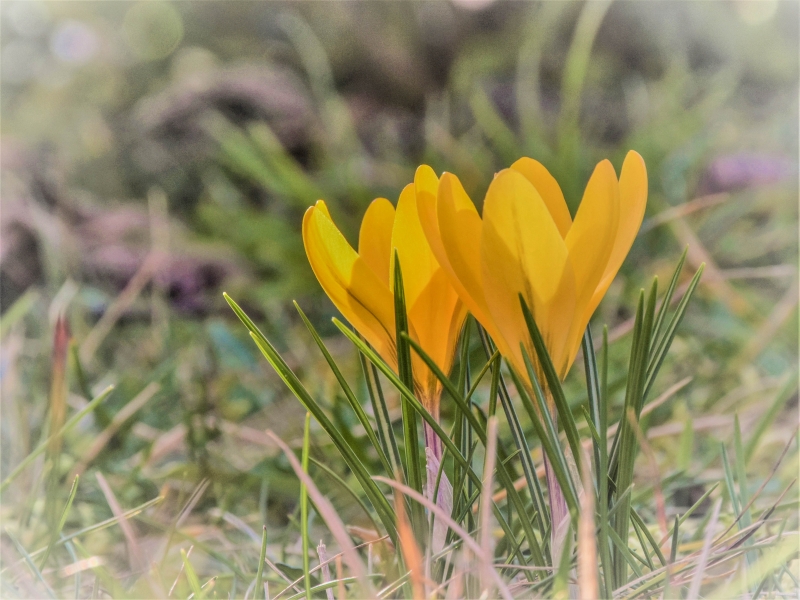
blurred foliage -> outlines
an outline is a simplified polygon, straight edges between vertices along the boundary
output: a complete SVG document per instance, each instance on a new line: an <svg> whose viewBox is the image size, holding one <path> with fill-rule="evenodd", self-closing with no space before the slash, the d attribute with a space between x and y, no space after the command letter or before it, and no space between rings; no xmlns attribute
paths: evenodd
<svg viewBox="0 0 800 600"><path fill-rule="evenodd" d="M67 314L76 351L70 361L68 402L75 410L111 382L118 386L105 404L67 436L61 467L65 482L100 430L152 381L159 391L115 432L88 467L106 475L123 507L135 507L161 493L167 498L141 528L154 539L173 523L195 484L210 482L195 510L197 525L211 523L239 541L250 534L223 517L233 513L257 530L266 515L283 560L295 560L297 482L285 461L247 436L269 426L289 441L301 435L303 411L269 372L221 298L223 287L238 299L347 429L353 420L331 388L331 378L289 303L295 298L357 376L355 353L329 322L335 313L307 266L299 232L303 211L318 198L325 198L342 230L354 242L363 209L376 196L395 199L421 162L456 173L478 205L494 173L523 154L539 159L555 173L573 210L594 164L608 156L618 169L628 148L644 155L650 178L649 206L642 234L592 324L609 324L612 336L611 373L623 372L629 344L626 339L636 295L654 273L666 278L687 243L690 266L709 265L659 381L657 393L688 376L693 381L652 414L651 423L667 433L652 440L662 464L684 468L668 492L702 489L719 474L718 440L731 441L733 412L738 412L746 433L772 414L750 468L766 475L797 420L797 393L791 388L775 413L768 410L797 365L798 4L793 2L454 2L402 3L106 2L4 2L0 24L2 183L0 302L2 306L2 476L47 436L52 338L56 315ZM29 549L47 542L39 505L42 465L23 476L3 497L3 518L20 519L14 535ZM111 516L94 478L83 476L66 529L79 529ZM120 533L114 528L85 538L88 552L111 553L124 563ZM674 442L691 414L700 424L689 442L689 467ZM346 522L360 512L330 480L330 495ZM317 435L311 455L330 454L330 442ZM574 369L566 386L577 398L583 374ZM105 332L103 314L117 314ZM782 469L786 480L797 462Z"/></svg>

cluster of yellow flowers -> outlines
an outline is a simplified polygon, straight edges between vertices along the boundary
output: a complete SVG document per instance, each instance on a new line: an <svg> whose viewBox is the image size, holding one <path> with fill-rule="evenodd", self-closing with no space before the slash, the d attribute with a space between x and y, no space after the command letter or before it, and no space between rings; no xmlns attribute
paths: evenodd
<svg viewBox="0 0 800 600"><path fill-rule="evenodd" d="M397 368L393 287L394 253L401 264L410 335L445 373L449 372L467 310L482 325L523 380L527 379L522 347L535 357L522 311L520 294L531 310L559 376L565 377L577 354L585 328L618 271L641 226L647 198L647 175L643 158L633 150L626 156L619 179L608 159L596 165L573 221L560 187L544 166L531 158L522 158L495 176L485 196L482 218L456 176L446 172L439 178L427 164L418 168L413 182L403 189L396 207L382 197L371 202L361 225L357 252L337 229L323 200L308 209L303 220L303 238L308 259L319 282L336 307L392 367ZM416 355L412 357L415 391L437 419L441 383Z"/></svg>

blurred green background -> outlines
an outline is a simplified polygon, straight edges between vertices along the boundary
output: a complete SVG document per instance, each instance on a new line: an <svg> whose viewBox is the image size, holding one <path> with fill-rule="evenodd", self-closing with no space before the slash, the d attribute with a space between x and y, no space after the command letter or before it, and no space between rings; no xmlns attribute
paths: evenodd
<svg viewBox="0 0 800 600"><path fill-rule="evenodd" d="M691 376L670 401L652 413L651 439L670 481L670 501L679 504L719 476L719 442L730 442L735 412L747 433L763 429L750 469L768 471L797 424L798 88L798 2L506 2L445 0L432 2L2 2L1 13L2 211L0 218L0 306L2 310L2 477L48 434L54 320L65 313L71 333L67 402L73 412L109 383L118 386L106 403L67 437L62 465L66 496L70 474L78 467L105 474L123 507L134 507L162 493L166 499L139 532L156 539L199 481L209 482L190 522L212 548L271 522L277 543L292 544L297 482L275 450L251 442L267 426L294 442L302 427L302 410L262 359L221 297L223 289L243 305L347 430L353 422L292 306L295 298L358 378L358 357L329 321L336 312L315 281L303 252L299 226L306 206L323 197L351 242L368 201L382 195L394 201L420 163L456 173L478 205L494 173L525 154L543 162L557 177L574 212L593 165L609 157L618 170L628 149L640 151L648 167L651 191L642 233L592 323L596 338L605 323L613 339L612 368L624 370L636 294L656 275L667 278L687 244L689 271L706 261L706 273L657 385L657 394ZM42 466L24 473L2 497L3 520L20 520L14 534L29 548L41 545ZM82 528L111 516L94 476L83 476L67 528ZM126 554L118 530L88 537L89 551L108 557L112 573ZM334 483L327 491L346 517L359 514ZM578 404L583 373L574 368L568 381ZM112 436L97 450L91 441L110 425ZM330 443L320 435L315 451L330 454ZM782 467L784 479L797 470L796 458ZM18 559L3 539L3 561ZM113 420L134 399L138 410Z"/></svg>

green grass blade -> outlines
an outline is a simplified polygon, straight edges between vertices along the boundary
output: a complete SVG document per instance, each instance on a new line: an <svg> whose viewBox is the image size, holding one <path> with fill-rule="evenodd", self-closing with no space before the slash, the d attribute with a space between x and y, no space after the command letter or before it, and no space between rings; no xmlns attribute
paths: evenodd
<svg viewBox="0 0 800 600"><path fill-rule="evenodd" d="M113 385L106 388L83 408L70 418L60 429L56 434L50 436L45 440L32 452L15 467L9 475L5 478L0 486L0 493L5 490L10 483L36 458L47 449L52 440L63 435L69 431L88 414L92 411L107 398L114 388Z"/></svg>
<svg viewBox="0 0 800 600"><path fill-rule="evenodd" d="M45 579L40 570L33 561L32 557L25 549L19 541L6 529L4 529L4 533L11 539L18 552L23 558L40 583L42 584L50 598L56 598L55 593Z"/></svg>
<svg viewBox="0 0 800 600"><path fill-rule="evenodd" d="M338 448L345 461L359 480L365 492L373 505L389 535L393 538L396 534L394 515L393 511L385 497L376 486L363 464L318 404L308 393L274 348L268 341L259 339L257 335L251 332L251 336L278 374L301 402L307 410L311 412Z"/></svg>
<svg viewBox="0 0 800 600"><path fill-rule="evenodd" d="M573 519L577 518L578 510L578 498L576 488L571 476L567 461L560 443L555 424L546 405L546 401L542 390L532 366L527 350L523 347L522 349L531 382L534 390L534 397L537 403L535 407L523 384L512 371L516 386L530 417L543 448L549 459L555 475L564 493L565 499Z"/></svg>
<svg viewBox="0 0 800 600"><path fill-rule="evenodd" d="M503 464L508 465L508 463L511 459L519 454L519 450L517 449L512 452L509 452L502 440L498 439L496 449L497 457ZM489 415L477 404L473 406L473 412L478 420L479 420L483 429L488 431L488 423ZM513 470L509 469L509 474L516 477L516 474Z"/></svg>
<svg viewBox="0 0 800 600"><path fill-rule="evenodd" d="M358 353L362 370L378 428L379 438L384 446L384 452L389 458L393 473L400 473L404 479L405 474L390 416L376 368L367 362L363 354Z"/></svg>
<svg viewBox="0 0 800 600"><path fill-rule="evenodd" d="M482 481L474 472L470 464L458 450L441 428L413 395L394 374L388 366L369 348L353 336L348 336L386 376L401 393L408 398L412 405L439 437L452 454L454 459L464 467L469 481L479 489ZM406 336L408 342L442 383L459 406L471 427L485 446L486 440L486 431L472 411L468 409L465 401L457 391L452 383L417 343ZM540 547L530 524L525 518L526 513L522 502L504 465L497 463L498 480L505 487L509 499L520 517L532 554L536 560L543 560ZM509 539L516 543L515 537L498 509L494 506L495 516ZM468 497L473 492L468 487ZM521 553L517 555L525 562ZM346 336L346 331L340 326Z"/></svg>
<svg viewBox="0 0 800 600"><path fill-rule="evenodd" d="M194 596L196 598L200 597L202 593L199 580L188 558L186 551L182 548L180 551L181 557L183 563L185 575Z"/></svg>
<svg viewBox="0 0 800 600"><path fill-rule="evenodd" d="M661 305L655 318L652 342L651 347L651 351L660 343L662 335L662 327L680 277L688 252L688 244L684 250L673 273L673 275L667 288Z"/></svg>
<svg viewBox="0 0 800 600"><path fill-rule="evenodd" d="M80 596L81 586L81 572L79 569L74 576L74 580L75 600L79 600ZM66 542L64 545L73 563L77 563L79 559L74 545L70 542Z"/></svg>
<svg viewBox="0 0 800 600"><path fill-rule="evenodd" d="M430 357L421 347L417 342L405 335L403 336L410 347L415 351L431 370L441 383L445 389L463 412L469 423L475 430L481 442L485 442L486 438L486 434L485 429L481 426L480 421L476 418L463 395L459 393L452 381L447 377ZM392 377L386 375L394 385L400 384L402 389L398 388L402 395L413 395L410 390L406 385L394 376L395 381L392 381ZM384 367L378 367L385 373L386 366L384 362ZM372 352L378 361L383 362Z"/></svg>
<svg viewBox="0 0 800 600"><path fill-rule="evenodd" d="M70 345L70 355L76 382L81 393L87 399L92 399L92 394L86 373L80 358L79 345L73 341ZM107 417L102 425L105 427L110 423L111 419Z"/></svg>
<svg viewBox="0 0 800 600"><path fill-rule="evenodd" d="M319 405L311 396L277 351L239 306L228 295L224 294L226 300L242 322L249 329L251 337L279 376L302 404L314 417L330 437L346 462L358 479L383 524L394 543L397 543L394 511L361 462Z"/></svg>
<svg viewBox="0 0 800 600"><path fill-rule="evenodd" d="M543 338L529 308L522 295L520 293L519 298L526 323L538 360L538 364L541 368L545 378L545 382L555 404L560 422L563 427L578 473L582 468L582 456L581 443L574 417L566 401L559 377L552 363ZM529 368L529 378L534 371L532 363Z"/></svg>
<svg viewBox="0 0 800 600"><path fill-rule="evenodd" d="M691 281L685 293L668 324L665 332L655 351L651 355L647 369L646 381L642 397L646 399L674 338L678 327L682 320L689 302L696 289L704 269L704 264L701 264Z"/></svg>
<svg viewBox="0 0 800 600"><path fill-rule="evenodd" d="M644 558L647 566L651 571L656 569L652 559L650 551L643 535L644 525L633 516L637 514L632 508L630 512L632 520L634 532L644 553Z"/></svg>
<svg viewBox="0 0 800 600"><path fill-rule="evenodd" d="M496 416L497 401L500 391L500 380L501 376L499 352L497 350L487 361L486 366L492 365L492 376L490 382L490 388L488 414L491 416Z"/></svg>
<svg viewBox="0 0 800 600"><path fill-rule="evenodd" d="M507 467L500 462L497 467L498 480L506 489L509 500L513 505L521 520L534 560L539 564L544 564L544 556L541 548L536 538L519 494L513 485L513 478L509 473ZM409 344L442 383L463 412L482 443L486 443L486 430L484 426L475 416L450 380L442 372L435 363L414 340L408 339ZM472 492L468 490L467 495L470 496Z"/></svg>
<svg viewBox="0 0 800 600"><path fill-rule="evenodd" d="M43 569L50 555L52 550L59 538L63 529L76 494L79 480L79 475L75 475L71 489L68 498L57 527L53 532L51 536L51 540L39 564L39 569Z"/></svg>
<svg viewBox="0 0 800 600"><path fill-rule="evenodd" d="M600 403L600 378L597 366L592 336L590 327L587 327L583 336L582 345L585 372L587 388L588 402L590 409L590 419L587 421L598 434L601 425L600 412L601 408ZM602 474L601 468L600 445L601 441L599 436L593 436L593 453L595 461L595 466L599 481Z"/></svg>
<svg viewBox="0 0 800 600"><path fill-rule="evenodd" d="M498 361L495 367L495 373L498 385L496 391L493 386L492 395L499 394L504 412L510 427L515 444L520 452L520 459L531 499L537 515L536 519L539 527L540 534L544 536L545 527L544 519L548 518L548 507L542 492L525 434L515 408L510 398L501 374L501 363ZM491 341L481 328L481 337L487 356L492 349Z"/></svg>
<svg viewBox="0 0 800 600"><path fill-rule="evenodd" d="M0 340L4 339L13 326L27 315L35 303L39 296L39 292L32 287L14 301L12 305L6 309L0 320Z"/></svg>
<svg viewBox="0 0 800 600"><path fill-rule="evenodd" d="M471 413L472 397L468 392L471 388L471 376L469 356L469 343L472 319L468 314L462 334L457 384L457 390L463 390L465 395L466 412ZM472 429L467 416L461 405L456 401L454 420L453 437L454 443L463 456L467 457L467 462L472 465L472 452L475 446L472 441L473 437ZM467 504L472 492L472 484L465 471L457 461L454 465L454 497L453 514L458 514L463 504ZM474 523L472 512L468 510L456 521L468 531L473 531ZM466 523L461 522L465 519Z"/></svg>
<svg viewBox="0 0 800 600"><path fill-rule="evenodd" d="M747 507L748 503L748 493L745 462L745 456L742 445L741 432L738 414L734 414L734 444L736 481L738 485L739 506ZM742 528L749 527L752 523L751 513L749 508L745 508L740 521Z"/></svg>
<svg viewBox="0 0 800 600"><path fill-rule="evenodd" d="M600 464L597 475L598 495L598 507L600 527L600 534L597 538L598 546L603 572L603 584L605 592L607 598L611 598L613 593L613 566L611 556L610 536L608 530L610 526L608 515L610 489L609 488L608 422L608 327L604 325L601 348L602 356L599 375L598 418L598 424Z"/></svg>
<svg viewBox="0 0 800 600"><path fill-rule="evenodd" d="M561 554L561 558L554 575L553 585L551 594L553 598L569 598L569 587L570 573L573 567L571 563L573 555L572 550L573 534L571 530L566 536L565 541L565 548Z"/></svg>
<svg viewBox="0 0 800 600"><path fill-rule="evenodd" d="M363 510L364 514L370 521L375 531L379 531L378 524L374 521L374 517L365 503L346 481L323 462L316 459L311 455L309 459L311 463L322 470L338 484L358 505Z"/></svg>
<svg viewBox="0 0 800 600"><path fill-rule="evenodd" d="M466 318L462 329L459 350L459 358L457 380L458 389L467 390L470 388L470 351L471 335L473 319L469 313Z"/></svg>
<svg viewBox="0 0 800 600"><path fill-rule="evenodd" d="M263 570L266 558L267 540L267 526L263 524L262 531L262 535L259 559L255 581L254 594L254 598L258 597L259 593L262 588L263 574Z"/></svg>
<svg viewBox="0 0 800 600"><path fill-rule="evenodd" d="M616 498L614 504L610 508L608 512L608 519L613 520L619 512L622 506L624 501L629 500L632 494L633 486L631 485L619 494Z"/></svg>
<svg viewBox="0 0 800 600"><path fill-rule="evenodd" d="M407 334L409 330L403 280L399 257L395 250L394 261L394 303L396 334L395 339L399 377L407 389L414 390L414 384L411 357ZM401 395L402 423L403 427L406 470L409 486L416 491L422 493L424 467L422 463L419 446L416 414L405 397ZM426 538L423 529L425 521L424 510L422 506L417 503L412 503L410 515L413 529L420 544Z"/></svg>
<svg viewBox="0 0 800 600"><path fill-rule="evenodd" d="M635 509L631 509L631 516L634 523L641 531L654 553L658 558L662 566L666 566L666 560L660 548L659 544L655 540L641 517ZM642 546L645 547L644 542L642 542Z"/></svg>
<svg viewBox="0 0 800 600"><path fill-rule="evenodd" d="M345 379L335 361L316 330L298 304L294 301L294 305L300 316L326 360L351 407L365 431L388 475L393 475L392 466L376 433L363 408Z"/></svg>
<svg viewBox="0 0 800 600"><path fill-rule="evenodd" d="M65 543L79 537L82 537L88 534L96 532L116 524L123 519L129 519L137 516L147 509L156 505L165 499L163 496L158 496L132 509L125 511L118 517L112 517L84 528L76 532L71 533L61 538L58 543ZM46 550L44 548L33 553L34 556Z"/></svg>
<svg viewBox="0 0 800 600"><path fill-rule="evenodd" d="M596 428L592 417L589 410L586 406L581 406L581 409L592 439L594 444L599 444L600 438L600 434Z"/></svg>
<svg viewBox="0 0 800 600"><path fill-rule="evenodd" d="M734 446L735 460L734 465L735 469L736 481L738 485L738 501L740 506L743 507L739 517L740 529L747 529L752 523L752 518L749 503L749 496L746 472L746 459L742 442L740 425L738 416L735 412L734 417ZM757 561L758 556L756 552L746 552L745 557L747 562L750 566ZM753 546L753 538L749 538L744 541L745 546Z"/></svg>
<svg viewBox="0 0 800 600"><path fill-rule="evenodd" d="M669 564L674 564L677 556L680 520L676 515L674 525L672 530L671 541Z"/></svg>
<svg viewBox="0 0 800 600"><path fill-rule="evenodd" d="M720 446L721 460L723 466L724 478L728 495L731 503L733 514L739 515L741 511L741 506L739 502L739 496L736 491L735 487L733 470L730 464L725 446L721 442ZM740 520L739 525L739 529L743 528Z"/></svg>
<svg viewBox="0 0 800 600"><path fill-rule="evenodd" d="M615 553L619 556L618 560L627 567L629 566L634 572L637 578L642 576L642 572L638 565L640 563L646 565L646 561L640 557L635 557L632 551L628 546L627 541L624 541L614 529L611 528L608 530L609 538L612 543Z"/></svg>
<svg viewBox="0 0 800 600"><path fill-rule="evenodd" d="M636 375L636 371L640 366L642 357L641 344L643 333L644 307L644 290L641 289L634 323L632 344L626 380L626 389L622 415L612 444L609 468L609 474L617 489L620 487L616 484L618 477L618 466L620 447L624 434L628 432L629 426L626 417L628 410L635 411L633 399Z"/></svg>
<svg viewBox="0 0 800 600"><path fill-rule="evenodd" d="M482 481L447 434L408 388L403 383L390 367L367 345L355 335L337 319L333 319L336 325L367 358L374 365L381 371L441 440L453 457L465 469L467 477L480 489ZM448 389L455 401L460 404L462 410L484 445L486 441L486 433L475 416L471 411L465 411L466 405L451 382L413 340L405 336L409 343ZM531 536L529 543L533 552L536 546L536 539L529 524L521 517L526 513L506 469L499 462L497 467L498 479L506 489L510 500L514 503L527 535ZM494 514L507 536L516 543L515 538L505 519L495 505Z"/></svg>
<svg viewBox="0 0 800 600"><path fill-rule="evenodd" d="M646 396L650 356L650 348L652 344L652 338L655 314L655 309L658 293L658 278L654 277L646 302L641 332L642 338L639 345L637 358L633 391L633 397L630 406L634 408L637 423L641 414ZM669 349L667 344L664 353Z"/></svg>
<svg viewBox="0 0 800 600"><path fill-rule="evenodd" d="M694 531L690 535L688 541L696 542L702 540L706 531L710 520L713 513L709 510L707 510L700 519L698 523L694 527Z"/></svg>
<svg viewBox="0 0 800 600"><path fill-rule="evenodd" d="M499 365L501 358L499 351L495 351L487 359L487 361L478 373L475 378L465 397L465 401L469 403L487 372L492 372L494 377L495 370L495 365ZM498 370L498 380L496 384L499 387L501 377ZM492 395L490 392L490 408L492 405ZM495 385L494 381L490 385L490 387ZM494 390L498 393L499 393L499 390Z"/></svg>
<svg viewBox="0 0 800 600"><path fill-rule="evenodd" d="M198 597L191 593L186 600L191 600L194 598L198 598L198 600L201 600L207 597L210 592L214 589L216 581L220 576L214 576L201 585L201 593Z"/></svg>
<svg viewBox="0 0 800 600"><path fill-rule="evenodd" d="M717 482L704 493L688 510L679 517L679 521L681 524L694 513L696 509L700 507L703 503L710 495L714 491L716 490L720 483Z"/></svg>
<svg viewBox="0 0 800 600"><path fill-rule="evenodd" d="M629 363L628 377L622 415L617 435L618 442L616 455L612 455L611 469L616 490L627 490L633 482L633 470L638 447L638 443L634 426L629 420L637 422L641 409L654 315L658 281L654 281L645 307L644 290L640 294L634 328L634 335ZM630 496L620 499L620 509L614 520L614 532L620 540L627 540L630 522ZM615 546L614 561L616 586L622 585L627 579L627 561L622 550Z"/></svg>
<svg viewBox="0 0 800 600"><path fill-rule="evenodd" d="M607 444L608 418L608 391L609 385L608 376L609 364L608 357L609 351L608 326L604 324L601 349L602 353L602 357L600 369L599 422L598 429L601 435L602 440ZM607 447L601 444L601 449L607 452Z"/></svg>

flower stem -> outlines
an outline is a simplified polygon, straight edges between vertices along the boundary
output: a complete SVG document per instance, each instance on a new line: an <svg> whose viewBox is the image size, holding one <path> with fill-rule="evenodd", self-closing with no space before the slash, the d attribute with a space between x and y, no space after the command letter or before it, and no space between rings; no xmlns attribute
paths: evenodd
<svg viewBox="0 0 800 600"><path fill-rule="evenodd" d="M442 442L427 422L423 423L424 444L426 449L430 448L434 456L437 460L441 460L443 453L443 449Z"/></svg>
<svg viewBox="0 0 800 600"><path fill-rule="evenodd" d="M441 467L441 462L443 455L443 446L441 440L426 421L423 426L426 460L426 480L425 493L426 497L433 501L448 514L452 512L453 500L452 486ZM432 521L431 550L435 553L441 551L445 544L447 527L440 519L434 517ZM428 404L431 413L438 421L439 417L438 406L438 402Z"/></svg>
<svg viewBox="0 0 800 600"><path fill-rule="evenodd" d="M566 525L569 515L563 492L559 483L551 467L549 459L545 456L544 461L547 485L551 519L551 557L553 566L557 566L560 562L560 556L564 543L566 532Z"/></svg>

